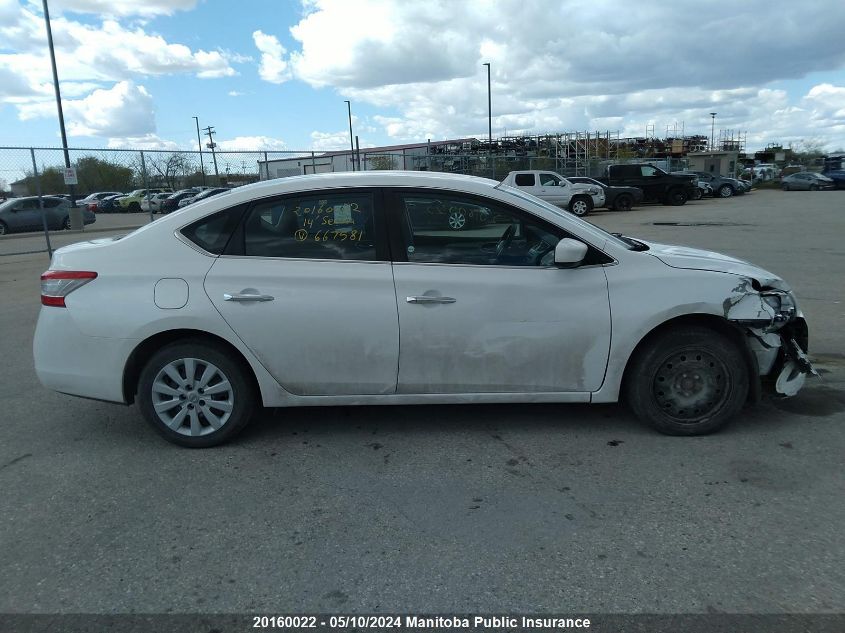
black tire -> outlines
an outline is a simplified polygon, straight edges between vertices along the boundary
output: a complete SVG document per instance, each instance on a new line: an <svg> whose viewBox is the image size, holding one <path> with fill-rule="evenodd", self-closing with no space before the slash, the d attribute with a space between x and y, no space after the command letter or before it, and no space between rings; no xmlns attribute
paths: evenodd
<svg viewBox="0 0 845 633"><path fill-rule="evenodd" d="M568 208L570 212L579 217L586 216L589 212L593 210L593 202L591 198L587 196L576 196L571 199Z"/></svg>
<svg viewBox="0 0 845 633"><path fill-rule="evenodd" d="M787 192L790 191L790 188L788 184L783 184L782 186L782 190Z"/></svg>
<svg viewBox="0 0 845 633"><path fill-rule="evenodd" d="M687 192L679 188L675 188L670 190L667 194L666 199L664 203L672 206L681 206L685 204L688 199Z"/></svg>
<svg viewBox="0 0 845 633"><path fill-rule="evenodd" d="M633 197L628 194L621 194L614 200L614 210L623 212L632 210L633 205Z"/></svg>
<svg viewBox="0 0 845 633"><path fill-rule="evenodd" d="M5 235L9 233L8 226L2 221L0 221L0 235Z"/></svg>
<svg viewBox="0 0 845 633"><path fill-rule="evenodd" d="M698 187L696 187L693 194L692 199L696 201L702 199L703 195L703 194L702 190Z"/></svg>
<svg viewBox="0 0 845 633"><path fill-rule="evenodd" d="M69 216L67 216L63 219L61 227L64 230L70 230L71 228L71 222Z"/></svg>
<svg viewBox="0 0 845 633"><path fill-rule="evenodd" d="M190 339L168 345L153 355L139 375L137 402L144 417L162 437L173 443L190 448L204 448L221 444L231 439L242 430L252 417L257 396L246 367L242 363L232 359L232 354L214 343L198 339ZM171 424L166 423L155 409L155 403L169 402L161 392L153 393L153 385L157 379L172 390L184 392L178 398L173 393L172 402L183 402L161 412L165 418L170 417ZM218 372L208 383L211 387L223 385L223 380L217 381L218 375L229 382L224 394L218 393L207 396L199 386L197 375L201 376L209 366L213 366ZM195 361L194 385L188 381L187 362L183 366L186 371L177 372L184 381L181 385L162 372L166 366L190 360ZM225 419L216 430L207 417L205 411ZM193 434L194 417L199 434ZM231 409L228 414L221 408L225 405ZM181 410L170 416L176 407ZM220 403L215 406L208 402ZM181 419L177 420L183 409ZM227 400L220 400L225 395Z"/></svg>
<svg viewBox="0 0 845 633"><path fill-rule="evenodd" d="M685 326L669 330L656 336L633 360L626 373L625 398L637 417L663 434L689 436L714 432L728 423L743 407L749 391L749 371L743 355L735 342L712 329L696 326Z"/></svg>
<svg viewBox="0 0 845 633"><path fill-rule="evenodd" d="M812 184L809 188L810 191L818 191L819 189L818 185Z"/></svg>
<svg viewBox="0 0 845 633"><path fill-rule="evenodd" d="M717 193L720 197L724 198L728 198L734 196L735 192L732 186L727 184L724 184L718 188Z"/></svg>
<svg viewBox="0 0 845 633"><path fill-rule="evenodd" d="M132 213L136 213L141 211L140 203L136 202L132 202L128 207L128 212Z"/></svg>

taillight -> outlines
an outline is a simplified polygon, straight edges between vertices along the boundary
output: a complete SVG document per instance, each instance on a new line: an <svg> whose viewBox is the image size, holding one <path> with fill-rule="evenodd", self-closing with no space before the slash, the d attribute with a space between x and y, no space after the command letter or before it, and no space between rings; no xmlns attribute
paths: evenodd
<svg viewBox="0 0 845 633"><path fill-rule="evenodd" d="M47 306L66 307L65 297L75 290L96 278L99 274L89 271L77 271L49 270L41 275L41 304Z"/></svg>
<svg viewBox="0 0 845 633"><path fill-rule="evenodd" d="M88 209L91 211L96 211L98 205L96 204L98 203L89 203L88 205Z"/></svg>

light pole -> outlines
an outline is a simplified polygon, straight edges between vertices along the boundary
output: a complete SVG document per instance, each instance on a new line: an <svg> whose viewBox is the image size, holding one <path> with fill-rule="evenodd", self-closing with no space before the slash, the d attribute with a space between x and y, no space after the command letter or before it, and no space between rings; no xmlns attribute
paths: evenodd
<svg viewBox="0 0 845 633"><path fill-rule="evenodd" d="M204 169L204 163L203 159L201 138L199 125L198 121L198 117L194 116L191 118L194 118L196 123L196 128L200 161L201 165L202 178L202 182L203 186L206 186L206 175Z"/></svg>
<svg viewBox="0 0 845 633"><path fill-rule="evenodd" d="M213 135L215 131L213 126L208 126L204 129L209 139L209 143L207 145L211 150L213 158L214 167L215 171L216 185L219 186L220 182L219 177L218 167L215 150L216 144L213 139Z"/></svg>
<svg viewBox="0 0 845 633"><path fill-rule="evenodd" d="M348 120L349 124L350 144L352 164L352 171L355 171L355 150L353 136L352 127L351 108L351 104L349 100L344 100L348 107Z"/></svg>
<svg viewBox="0 0 845 633"><path fill-rule="evenodd" d="M483 65L487 67L488 109L488 162L494 178L496 176L492 166L492 116L491 93L491 68L490 63L483 63Z"/></svg>
<svg viewBox="0 0 845 633"><path fill-rule="evenodd" d="M710 148L711 152L714 151L715 141L714 131L715 129L715 122L716 112L710 112L711 120L711 144Z"/></svg>
<svg viewBox="0 0 845 633"><path fill-rule="evenodd" d="M48 7L47 0L42 0L44 15L46 26L48 42L48 46L50 55L56 100L65 162L65 167L69 169L71 167L70 162L66 134L57 69L53 40ZM71 206L75 205L75 190L74 185L69 185L71 200Z"/></svg>

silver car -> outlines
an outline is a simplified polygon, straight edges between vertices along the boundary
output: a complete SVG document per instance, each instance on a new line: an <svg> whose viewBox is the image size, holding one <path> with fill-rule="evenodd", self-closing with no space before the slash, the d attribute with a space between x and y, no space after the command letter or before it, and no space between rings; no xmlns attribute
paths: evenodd
<svg viewBox="0 0 845 633"><path fill-rule="evenodd" d="M814 191L824 189L834 189L836 186L834 180L819 173L806 171L793 174L782 179L782 188L784 191L803 190Z"/></svg>
<svg viewBox="0 0 845 633"><path fill-rule="evenodd" d="M9 199L0 205L0 236L12 232L35 231L42 229L43 225L38 196ZM45 195L42 199L48 228L52 230L65 229L70 229L70 201L63 198ZM90 224L96 221L96 215L85 207L82 211L84 224Z"/></svg>

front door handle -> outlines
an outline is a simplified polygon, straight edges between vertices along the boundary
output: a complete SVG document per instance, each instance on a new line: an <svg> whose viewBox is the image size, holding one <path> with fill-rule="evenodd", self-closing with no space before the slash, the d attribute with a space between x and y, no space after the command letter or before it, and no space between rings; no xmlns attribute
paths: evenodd
<svg viewBox="0 0 845 633"><path fill-rule="evenodd" d="M407 303L418 304L448 304L455 303L456 299L451 297L435 296L421 295L423 296L410 296L406 297Z"/></svg>
<svg viewBox="0 0 845 633"><path fill-rule="evenodd" d="M226 293L223 295L224 301L243 302L251 302L255 301L260 302L266 302L274 300L274 297L270 295L256 294L232 294Z"/></svg>

